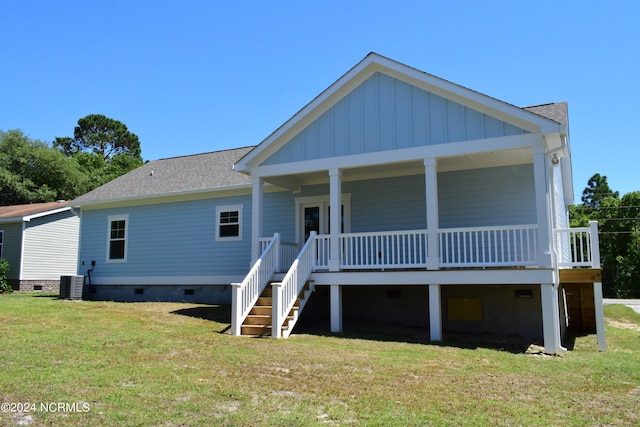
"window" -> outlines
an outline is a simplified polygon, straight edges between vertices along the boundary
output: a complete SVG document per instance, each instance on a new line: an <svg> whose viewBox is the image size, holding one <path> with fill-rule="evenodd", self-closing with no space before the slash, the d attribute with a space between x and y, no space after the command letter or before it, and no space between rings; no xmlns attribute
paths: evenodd
<svg viewBox="0 0 640 427"><path fill-rule="evenodd" d="M0 230L0 259L4 258L3 257L3 251L4 235L4 231L2 230Z"/></svg>
<svg viewBox="0 0 640 427"><path fill-rule="evenodd" d="M230 206L220 206L216 207L216 240L222 241L231 240L242 240L242 205L232 205Z"/></svg>
<svg viewBox="0 0 640 427"><path fill-rule="evenodd" d="M120 215L116 216L108 216L107 262L126 262L127 258L128 215Z"/></svg>

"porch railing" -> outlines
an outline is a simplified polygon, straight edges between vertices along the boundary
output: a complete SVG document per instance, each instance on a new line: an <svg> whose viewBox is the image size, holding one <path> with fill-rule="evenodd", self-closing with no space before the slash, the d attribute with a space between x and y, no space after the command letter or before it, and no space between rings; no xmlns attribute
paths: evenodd
<svg viewBox="0 0 640 427"><path fill-rule="evenodd" d="M521 225L519 226L481 227L465 228L440 229L438 233L439 242L440 267L480 267L521 266L536 265L538 252L537 243L537 225Z"/></svg>
<svg viewBox="0 0 640 427"><path fill-rule="evenodd" d="M280 239L279 245L280 249L279 256L279 264L276 272L286 272L291 265L295 259L298 252L298 245L293 242L285 242ZM260 252L263 253L269 244L273 239L272 237L259 238L260 246Z"/></svg>
<svg viewBox="0 0 640 427"><path fill-rule="evenodd" d="M598 226L597 221L591 221L589 227L555 229L555 248L558 259L558 267L563 268L583 267L600 268L600 262L598 232Z"/></svg>
<svg viewBox="0 0 640 427"><path fill-rule="evenodd" d="M232 301L231 326L233 335L241 335L241 326L260 295L279 266L280 250L280 236L277 232L266 246L258 260L254 264L244 280L240 283L232 283Z"/></svg>
<svg viewBox="0 0 640 427"><path fill-rule="evenodd" d="M279 283L273 283L272 318L272 337L277 338L282 337L282 327L287 317L315 267L316 261L316 250L317 246L315 241L316 233L312 231L309 238L300 252L292 264L284 279Z"/></svg>
<svg viewBox="0 0 640 427"><path fill-rule="evenodd" d="M362 268L367 269L396 268L417 268L426 267L427 257L427 230L409 230L400 231L365 233L348 233L340 235L341 261L341 268L347 269Z"/></svg>

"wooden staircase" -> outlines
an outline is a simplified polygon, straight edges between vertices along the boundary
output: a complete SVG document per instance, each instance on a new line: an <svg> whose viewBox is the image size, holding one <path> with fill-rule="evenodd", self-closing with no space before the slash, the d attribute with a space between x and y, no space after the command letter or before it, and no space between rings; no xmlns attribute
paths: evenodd
<svg viewBox="0 0 640 427"><path fill-rule="evenodd" d="M257 337L272 336L272 281L266 287L249 313L241 326L241 335ZM293 307L290 311L282 328L283 336L288 336L293 328L304 306L310 297L314 289L310 281L308 281L298 297Z"/></svg>

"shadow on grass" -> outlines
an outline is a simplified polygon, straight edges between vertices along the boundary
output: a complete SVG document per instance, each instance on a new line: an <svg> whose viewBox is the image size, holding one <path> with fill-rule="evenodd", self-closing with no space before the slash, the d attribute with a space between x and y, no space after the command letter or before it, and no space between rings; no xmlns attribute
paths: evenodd
<svg viewBox="0 0 640 427"><path fill-rule="evenodd" d="M487 348L517 354L525 354L531 345L543 345L540 341L533 339L516 336L493 334L469 334L447 331L443 331L443 340L439 342L429 342L429 332L427 327L415 327L371 321L345 321L342 333L331 333L328 327L328 320L315 319L311 321L301 318L292 335L306 335L347 339L359 339L373 341L432 345L442 347L453 347L467 349ZM196 307L181 309L171 312L173 314L187 316L220 323L226 326L219 333L228 333L230 327L231 309L230 305L204 305Z"/></svg>
<svg viewBox="0 0 640 427"><path fill-rule="evenodd" d="M415 327L370 321L345 321L342 333L333 333L317 325L304 323L294 329L293 334L303 334L348 339L359 339L375 341L431 345L441 347L453 347L467 349L477 349L482 348L503 351L515 354L523 354L528 352L532 345L541 346L542 342L534 339L517 336L485 333L481 334L471 334L448 331L443 331L443 340L438 342L430 342L429 337L429 331L427 327Z"/></svg>
<svg viewBox="0 0 640 427"><path fill-rule="evenodd" d="M188 308L176 310L170 313L173 314L191 317L223 324L226 325L223 329L218 332L225 333L230 329L231 309L230 305L203 305L196 307Z"/></svg>

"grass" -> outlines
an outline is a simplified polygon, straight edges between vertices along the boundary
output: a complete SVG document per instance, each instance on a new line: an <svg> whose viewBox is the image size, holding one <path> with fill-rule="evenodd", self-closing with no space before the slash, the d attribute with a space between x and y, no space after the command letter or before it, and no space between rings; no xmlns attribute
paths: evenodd
<svg viewBox="0 0 640 427"><path fill-rule="evenodd" d="M0 296L0 402L36 403L35 411L0 412L0 425L139 426L275 426L322 425L387 426L428 425L475 426L479 425L574 426L597 425L640 425L640 315L623 306L606 306L608 352L598 353L595 336L576 337L573 349L559 358L493 348L482 343L445 341L439 345L397 341L398 336L381 335L365 339L347 336L294 335L288 340L239 338L227 335L229 308L169 303L128 303L68 301L37 294L16 293ZM60 403L77 405L54 411L41 410L40 404Z"/></svg>

